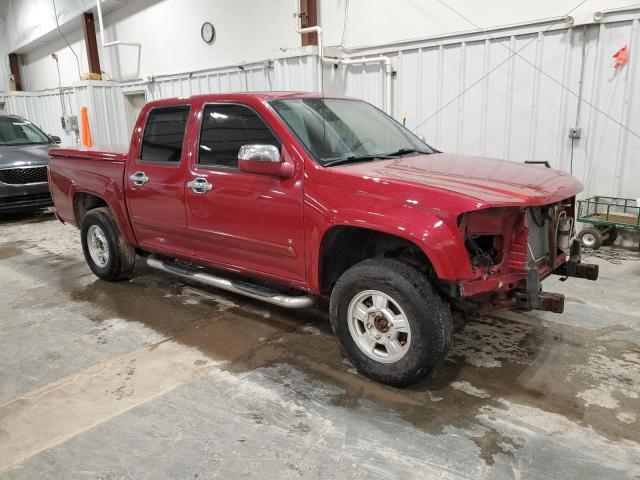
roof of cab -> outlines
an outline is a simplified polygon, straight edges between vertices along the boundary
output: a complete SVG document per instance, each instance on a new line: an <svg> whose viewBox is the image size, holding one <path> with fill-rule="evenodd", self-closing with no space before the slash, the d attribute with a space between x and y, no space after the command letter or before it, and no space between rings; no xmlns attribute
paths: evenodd
<svg viewBox="0 0 640 480"><path fill-rule="evenodd" d="M262 100L287 99L314 98L350 98L336 95L329 95L318 92L286 91L257 91L255 92L236 92L209 94L196 95L188 97L178 97L156 100L147 103L152 106L160 106L164 104L175 104L176 100L189 101L195 101L199 100L212 101L219 101L239 99L243 97L258 98Z"/></svg>

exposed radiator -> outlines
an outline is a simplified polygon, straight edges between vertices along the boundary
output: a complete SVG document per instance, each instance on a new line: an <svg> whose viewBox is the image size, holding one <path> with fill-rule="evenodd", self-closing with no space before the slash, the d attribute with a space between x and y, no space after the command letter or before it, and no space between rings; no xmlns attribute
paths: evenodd
<svg viewBox="0 0 640 480"><path fill-rule="evenodd" d="M549 237L549 222L543 210L544 207L532 207L527 209L528 241L528 266L538 265L547 260L550 252Z"/></svg>

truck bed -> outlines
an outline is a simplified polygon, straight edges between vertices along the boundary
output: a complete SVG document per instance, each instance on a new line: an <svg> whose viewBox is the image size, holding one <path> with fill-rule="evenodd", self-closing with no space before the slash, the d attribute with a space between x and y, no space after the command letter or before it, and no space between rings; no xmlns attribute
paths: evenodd
<svg viewBox="0 0 640 480"><path fill-rule="evenodd" d="M52 196L54 200L56 215L62 221L78 226L78 211L83 208L81 203L85 197L93 196L98 197L113 205L115 218L122 231L128 238L132 240L132 234L126 212L125 196L123 189L128 146L121 147L66 148L55 148L50 150L49 171L49 183Z"/></svg>
<svg viewBox="0 0 640 480"><path fill-rule="evenodd" d="M101 160L125 162L127 157L128 147L127 145L116 146L102 146L88 147L66 148L52 148L48 154L52 157L77 158L95 160Z"/></svg>

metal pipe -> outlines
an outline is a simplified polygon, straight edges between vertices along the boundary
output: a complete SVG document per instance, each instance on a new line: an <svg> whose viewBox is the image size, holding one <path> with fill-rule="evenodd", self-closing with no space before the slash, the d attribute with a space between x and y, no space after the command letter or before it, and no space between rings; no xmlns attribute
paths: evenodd
<svg viewBox="0 0 640 480"><path fill-rule="evenodd" d="M319 57L319 85L320 91L324 93L324 85L322 65L324 63L323 48L323 41L322 30L320 26L316 26L301 28L300 23L300 19L299 14L296 9L295 14L297 18L296 23L296 32L300 34L317 32L318 45Z"/></svg>
<svg viewBox="0 0 640 480"><path fill-rule="evenodd" d="M96 4L99 23L101 44L103 48L105 48L120 45L124 45L135 46L141 49L141 44L134 42L116 41L105 43L104 32L103 17L101 5L101 0L96 0Z"/></svg>
<svg viewBox="0 0 640 480"><path fill-rule="evenodd" d="M393 70L392 69L392 65L389 57L380 55L376 57L371 57L360 59L340 59L338 63L345 65L379 63L383 63L385 68L385 112L390 115L392 115L391 102L392 104L392 94L391 83Z"/></svg>
<svg viewBox="0 0 640 480"><path fill-rule="evenodd" d="M310 33L316 33L318 40L318 49L320 61L320 91L324 93L323 83L322 64L337 64L348 65L378 63L383 63L385 67L385 110L387 114L391 115L391 103L392 99L391 90L392 66L389 57L381 55L373 57L358 59L343 59L339 58L325 57L323 46L323 29L319 26L314 26L302 28L300 20L300 13L298 9L299 4L299 0L293 0L294 4L294 15L296 19L296 23L295 27L298 34Z"/></svg>
<svg viewBox="0 0 640 480"><path fill-rule="evenodd" d="M587 25L584 25L582 31L582 53L579 83L575 124L575 129L579 128L581 108L583 92L584 79L586 56L586 45ZM575 138L571 137L570 158L570 171L569 173L573 175L574 158L575 142Z"/></svg>
<svg viewBox="0 0 640 480"><path fill-rule="evenodd" d="M291 309L304 308L310 307L315 303L314 298L308 295L292 296L285 295L275 291L268 290L262 287L242 282L236 282L194 269L188 269L169 261L165 261L155 255L150 255L147 259L147 263L149 267L218 288L272 304Z"/></svg>

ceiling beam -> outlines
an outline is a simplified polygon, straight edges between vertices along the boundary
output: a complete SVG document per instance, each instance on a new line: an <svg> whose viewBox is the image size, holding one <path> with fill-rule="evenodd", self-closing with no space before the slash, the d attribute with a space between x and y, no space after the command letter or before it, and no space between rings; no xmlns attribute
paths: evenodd
<svg viewBox="0 0 640 480"><path fill-rule="evenodd" d="M318 25L318 17L317 0L300 0L300 24L302 28L310 27ZM302 34L302 46L314 45L318 45L317 33L312 32Z"/></svg>
<svg viewBox="0 0 640 480"><path fill-rule="evenodd" d="M101 74L101 70L99 54L97 43L95 25L94 17L92 13L83 13L83 24L84 36L90 73Z"/></svg>
<svg viewBox="0 0 640 480"><path fill-rule="evenodd" d="M14 78L15 82L16 90L18 91L22 91L22 83L20 71L19 60L19 56L15 53L9 54L10 71Z"/></svg>

